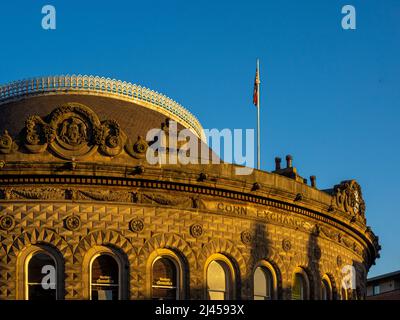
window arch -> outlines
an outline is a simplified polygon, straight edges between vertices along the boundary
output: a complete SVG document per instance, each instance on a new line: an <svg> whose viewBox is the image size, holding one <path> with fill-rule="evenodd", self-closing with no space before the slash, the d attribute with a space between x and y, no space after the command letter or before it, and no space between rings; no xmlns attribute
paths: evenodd
<svg viewBox="0 0 400 320"><path fill-rule="evenodd" d="M254 300L271 300L272 284L272 276L269 270L263 267L257 267L254 273L253 279L254 295Z"/></svg>
<svg viewBox="0 0 400 320"><path fill-rule="evenodd" d="M307 274L303 268L297 267L293 275L292 286L292 300L309 300L310 296L310 285L309 280Z"/></svg>
<svg viewBox="0 0 400 320"><path fill-rule="evenodd" d="M175 300L179 299L179 268L174 260L168 257L160 256L155 259L153 263L152 270L152 299L157 300Z"/></svg>
<svg viewBox="0 0 400 320"><path fill-rule="evenodd" d="M56 263L54 258L48 253L44 251L40 251L31 255L27 260L26 292L27 300L57 300L56 271Z"/></svg>
<svg viewBox="0 0 400 320"><path fill-rule="evenodd" d="M84 256L82 268L82 274L85 275L86 279L83 283L83 293L85 299L96 300L122 300L128 298L128 273L129 265L126 257L118 250L110 247L102 246L93 246Z"/></svg>
<svg viewBox="0 0 400 320"><path fill-rule="evenodd" d="M99 253L94 256L91 261L90 266L90 300L120 300L120 264L115 257L107 253Z"/></svg>
<svg viewBox="0 0 400 320"><path fill-rule="evenodd" d="M322 279L321 284L321 300L333 300L332 286L329 278L326 274Z"/></svg>
<svg viewBox="0 0 400 320"><path fill-rule="evenodd" d="M254 300L266 300L277 299L277 277L276 272L272 265L264 260L258 263L254 271L253 276L253 296Z"/></svg>
<svg viewBox="0 0 400 320"><path fill-rule="evenodd" d="M18 257L17 266L17 289L16 295L17 299L32 300L56 300L63 299L63 286L64 282L63 275L63 271L64 265L62 256L56 249L46 245L39 244L37 245L32 245L22 250Z"/></svg>
<svg viewBox="0 0 400 320"><path fill-rule="evenodd" d="M234 268L232 264L228 258L220 254L215 254L207 260L205 271L206 273L206 281L207 299L212 300L227 300L234 299L235 293L235 275Z"/></svg>
<svg viewBox="0 0 400 320"><path fill-rule="evenodd" d="M160 248L151 253L147 262L146 272L148 281L146 281L147 291L147 298L158 300L166 300L185 299L186 295L186 281L189 277L188 270L186 267L185 259L170 249Z"/></svg>

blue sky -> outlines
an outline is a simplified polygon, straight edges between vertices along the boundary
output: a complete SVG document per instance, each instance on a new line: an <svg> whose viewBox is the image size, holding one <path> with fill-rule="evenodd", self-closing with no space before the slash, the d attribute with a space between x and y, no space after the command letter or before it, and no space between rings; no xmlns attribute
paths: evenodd
<svg viewBox="0 0 400 320"><path fill-rule="evenodd" d="M0 83L34 76L56 74L93 74L134 82L164 93L181 103L196 115L205 128L251 128L255 126L256 108L251 105L256 56L261 59L261 77L262 169L272 170L275 156L294 155L294 164L304 177L315 174L319 188L328 188L346 179L355 179L361 184L366 202L368 223L379 236L383 249L376 266L371 269L370 276L400 269L400 253L399 247L400 214L398 207L400 172L397 167L400 157L399 139L400 105L400 0L297 1L117 1L16 1L0 1L0 27L2 34L0 49ZM41 7L46 4L55 5L57 12L57 30L46 31L41 28ZM347 4L354 5L357 15L357 30L343 30L341 26L341 8Z"/></svg>

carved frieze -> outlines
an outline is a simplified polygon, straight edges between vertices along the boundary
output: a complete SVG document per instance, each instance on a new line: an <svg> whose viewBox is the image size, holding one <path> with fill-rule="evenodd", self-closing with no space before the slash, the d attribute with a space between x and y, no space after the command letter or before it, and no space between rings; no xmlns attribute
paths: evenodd
<svg viewBox="0 0 400 320"><path fill-rule="evenodd" d="M177 206L191 207L193 206L193 202L192 198L188 197L181 197L173 195L154 193L148 194L150 193L143 193L142 195L141 202L144 203L154 204L155 203L160 205Z"/></svg>
<svg viewBox="0 0 400 320"><path fill-rule="evenodd" d="M123 191L101 190L97 191L83 190L76 190L74 193L73 198L76 200L89 200L104 201L127 202L133 202L133 197L131 192Z"/></svg>
<svg viewBox="0 0 400 320"><path fill-rule="evenodd" d="M10 188L0 189L0 199L8 200L19 199L26 199L49 200L58 200L65 199L65 190L57 188L18 188L14 189Z"/></svg>
<svg viewBox="0 0 400 320"><path fill-rule="evenodd" d="M107 120L101 121L98 117L91 109L84 105L77 103L67 103L53 110L48 116L44 117L36 115L29 116L26 120L24 129L22 130L20 143L27 152L36 154L49 150L58 157L70 160L78 160L89 156L98 151L101 155L112 157L119 155L125 149L132 157L139 158L144 158L148 146L146 141L141 137L134 143L130 142L126 135L121 129L117 121L113 120ZM18 145L8 133L6 129L0 137L0 154L6 154L14 152L18 149Z"/></svg>

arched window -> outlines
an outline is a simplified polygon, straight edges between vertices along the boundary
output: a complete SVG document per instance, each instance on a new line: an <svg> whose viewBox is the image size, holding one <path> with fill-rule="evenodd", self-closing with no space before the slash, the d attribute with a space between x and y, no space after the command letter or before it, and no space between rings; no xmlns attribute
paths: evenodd
<svg viewBox="0 0 400 320"><path fill-rule="evenodd" d="M157 300L172 300L179 299L179 273L178 268L176 264L172 259L165 257L160 257L153 261L152 272L152 299Z"/></svg>
<svg viewBox="0 0 400 320"><path fill-rule="evenodd" d="M219 260L213 260L208 264L206 277L207 279L207 287L208 299L213 300L224 300L231 299L231 294L230 296L232 281L232 277L229 266L225 261Z"/></svg>
<svg viewBox="0 0 400 320"><path fill-rule="evenodd" d="M253 282L254 280L254 300L268 300L272 299L273 284L273 280L271 272L267 268L263 267L257 267L254 273Z"/></svg>
<svg viewBox="0 0 400 320"><path fill-rule="evenodd" d="M31 300L57 300L57 278L56 261L51 255L44 251L40 250L32 254L27 260L26 292L26 299Z"/></svg>
<svg viewBox="0 0 400 320"><path fill-rule="evenodd" d="M322 280L321 293L321 300L330 300L330 289L329 285L325 279Z"/></svg>
<svg viewBox="0 0 400 320"><path fill-rule="evenodd" d="M309 283L307 275L305 271L301 268L297 268L295 272L293 277L292 292L292 300L308 300L309 298Z"/></svg>
<svg viewBox="0 0 400 320"><path fill-rule="evenodd" d="M119 262L117 262L115 258L108 254L99 254L94 256L91 262L90 269L91 274L90 279L91 279L90 286L90 298L93 300L116 300L120 299L120 269Z"/></svg>
<svg viewBox="0 0 400 320"><path fill-rule="evenodd" d="M294 282L292 290L292 300L304 300L305 298L305 286L304 279L302 275L297 273L295 276Z"/></svg>

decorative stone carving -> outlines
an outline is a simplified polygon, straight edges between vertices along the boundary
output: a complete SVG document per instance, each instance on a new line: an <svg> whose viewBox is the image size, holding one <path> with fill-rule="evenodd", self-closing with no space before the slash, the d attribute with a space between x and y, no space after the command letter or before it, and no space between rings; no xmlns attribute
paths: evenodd
<svg viewBox="0 0 400 320"><path fill-rule="evenodd" d="M189 197L178 197L174 195L158 194L149 194L143 193L142 202L145 203L155 203L161 205L178 206L191 207L193 204L192 199Z"/></svg>
<svg viewBox="0 0 400 320"><path fill-rule="evenodd" d="M195 224L191 225L190 229L190 233L193 237L197 238L201 236L203 233L203 228L201 224Z"/></svg>
<svg viewBox="0 0 400 320"><path fill-rule="evenodd" d="M144 224L143 220L139 219L134 219L130 221L129 226L131 231L134 232L138 233L144 230Z"/></svg>
<svg viewBox="0 0 400 320"><path fill-rule="evenodd" d="M208 179L208 174L203 172L202 172L199 174L198 181L202 182Z"/></svg>
<svg viewBox="0 0 400 320"><path fill-rule="evenodd" d="M45 134L51 131L47 124L39 116L36 115L28 117L25 123L25 143L24 145L26 149L32 153L40 153L46 150L48 146L47 139L48 135Z"/></svg>
<svg viewBox="0 0 400 320"><path fill-rule="evenodd" d="M17 150L18 148L17 144L14 142L12 138L9 134L7 130L4 130L4 132L1 136L0 134L0 154L9 154Z"/></svg>
<svg viewBox="0 0 400 320"><path fill-rule="evenodd" d="M257 182L256 181L253 185L251 190L253 191L257 191L261 189L261 184Z"/></svg>
<svg viewBox="0 0 400 320"><path fill-rule="evenodd" d="M361 219L365 224L365 203L363 199L360 185L354 180L347 180L349 181L344 181L334 187L334 198L336 207L350 214L361 218Z"/></svg>
<svg viewBox="0 0 400 320"><path fill-rule="evenodd" d="M197 209L201 208L200 207L200 197L198 196L193 196L192 198L191 196L192 204L192 208Z"/></svg>
<svg viewBox="0 0 400 320"><path fill-rule="evenodd" d="M99 191L83 190L79 190L74 193L74 198L77 200L87 200L89 199L98 201L127 202L133 202L132 199L132 195L130 192L122 191L103 190Z"/></svg>
<svg viewBox="0 0 400 320"><path fill-rule="evenodd" d="M79 217L74 215L67 217L65 220L65 226L68 230L73 231L77 230L79 229L81 225L81 221Z"/></svg>
<svg viewBox="0 0 400 320"><path fill-rule="evenodd" d="M248 231L243 231L241 234L241 241L246 245L250 245L252 243L253 239L252 234Z"/></svg>
<svg viewBox="0 0 400 320"><path fill-rule="evenodd" d="M9 231L13 229L15 225L15 220L12 216L8 215L3 215L5 216L0 217L0 227L2 230Z"/></svg>
<svg viewBox="0 0 400 320"><path fill-rule="evenodd" d="M100 151L104 154L108 156L115 156L121 153L126 140L126 136L121 130L119 124L114 120L107 120L102 122L102 127L101 138L97 142L100 146ZM98 138L101 135L97 135Z"/></svg>
<svg viewBox="0 0 400 320"><path fill-rule="evenodd" d="M50 121L49 122L50 129L48 130L47 137L51 149L59 156L70 160L73 158L77 159L92 154L97 148L96 142L101 141L101 125L99 119L90 109L83 105L74 103L69 103L54 110L49 117Z"/></svg>
<svg viewBox="0 0 400 320"><path fill-rule="evenodd" d="M282 249L286 252L290 251L292 246L291 243L292 242L288 239L284 239L283 241L282 239Z"/></svg>
<svg viewBox="0 0 400 320"><path fill-rule="evenodd" d="M65 199L65 191L61 189L55 188L25 188L11 189L3 189L0 193L0 197L7 200L18 199L27 199L48 200L60 200Z"/></svg>
<svg viewBox="0 0 400 320"><path fill-rule="evenodd" d="M142 136L139 136L134 144L131 140L132 139L128 139L126 144L125 145L125 149L128 154L133 157L137 159L141 159L145 157L148 147L149 146L147 142Z"/></svg>
<svg viewBox="0 0 400 320"><path fill-rule="evenodd" d="M136 158L144 157L147 147L147 143L142 137L133 145L129 146L128 140L125 134L121 129L119 124L114 120L106 120L101 122L95 113L90 109L84 105L77 103L67 103L55 109L46 118L42 118L36 115L32 115L26 120L21 142L27 151L34 153L40 153L49 149L58 156L64 159L71 160L78 160L91 155L98 150L102 155L113 157L119 155L126 146L127 153ZM6 131L0 138L0 153L10 153L19 148Z"/></svg>

